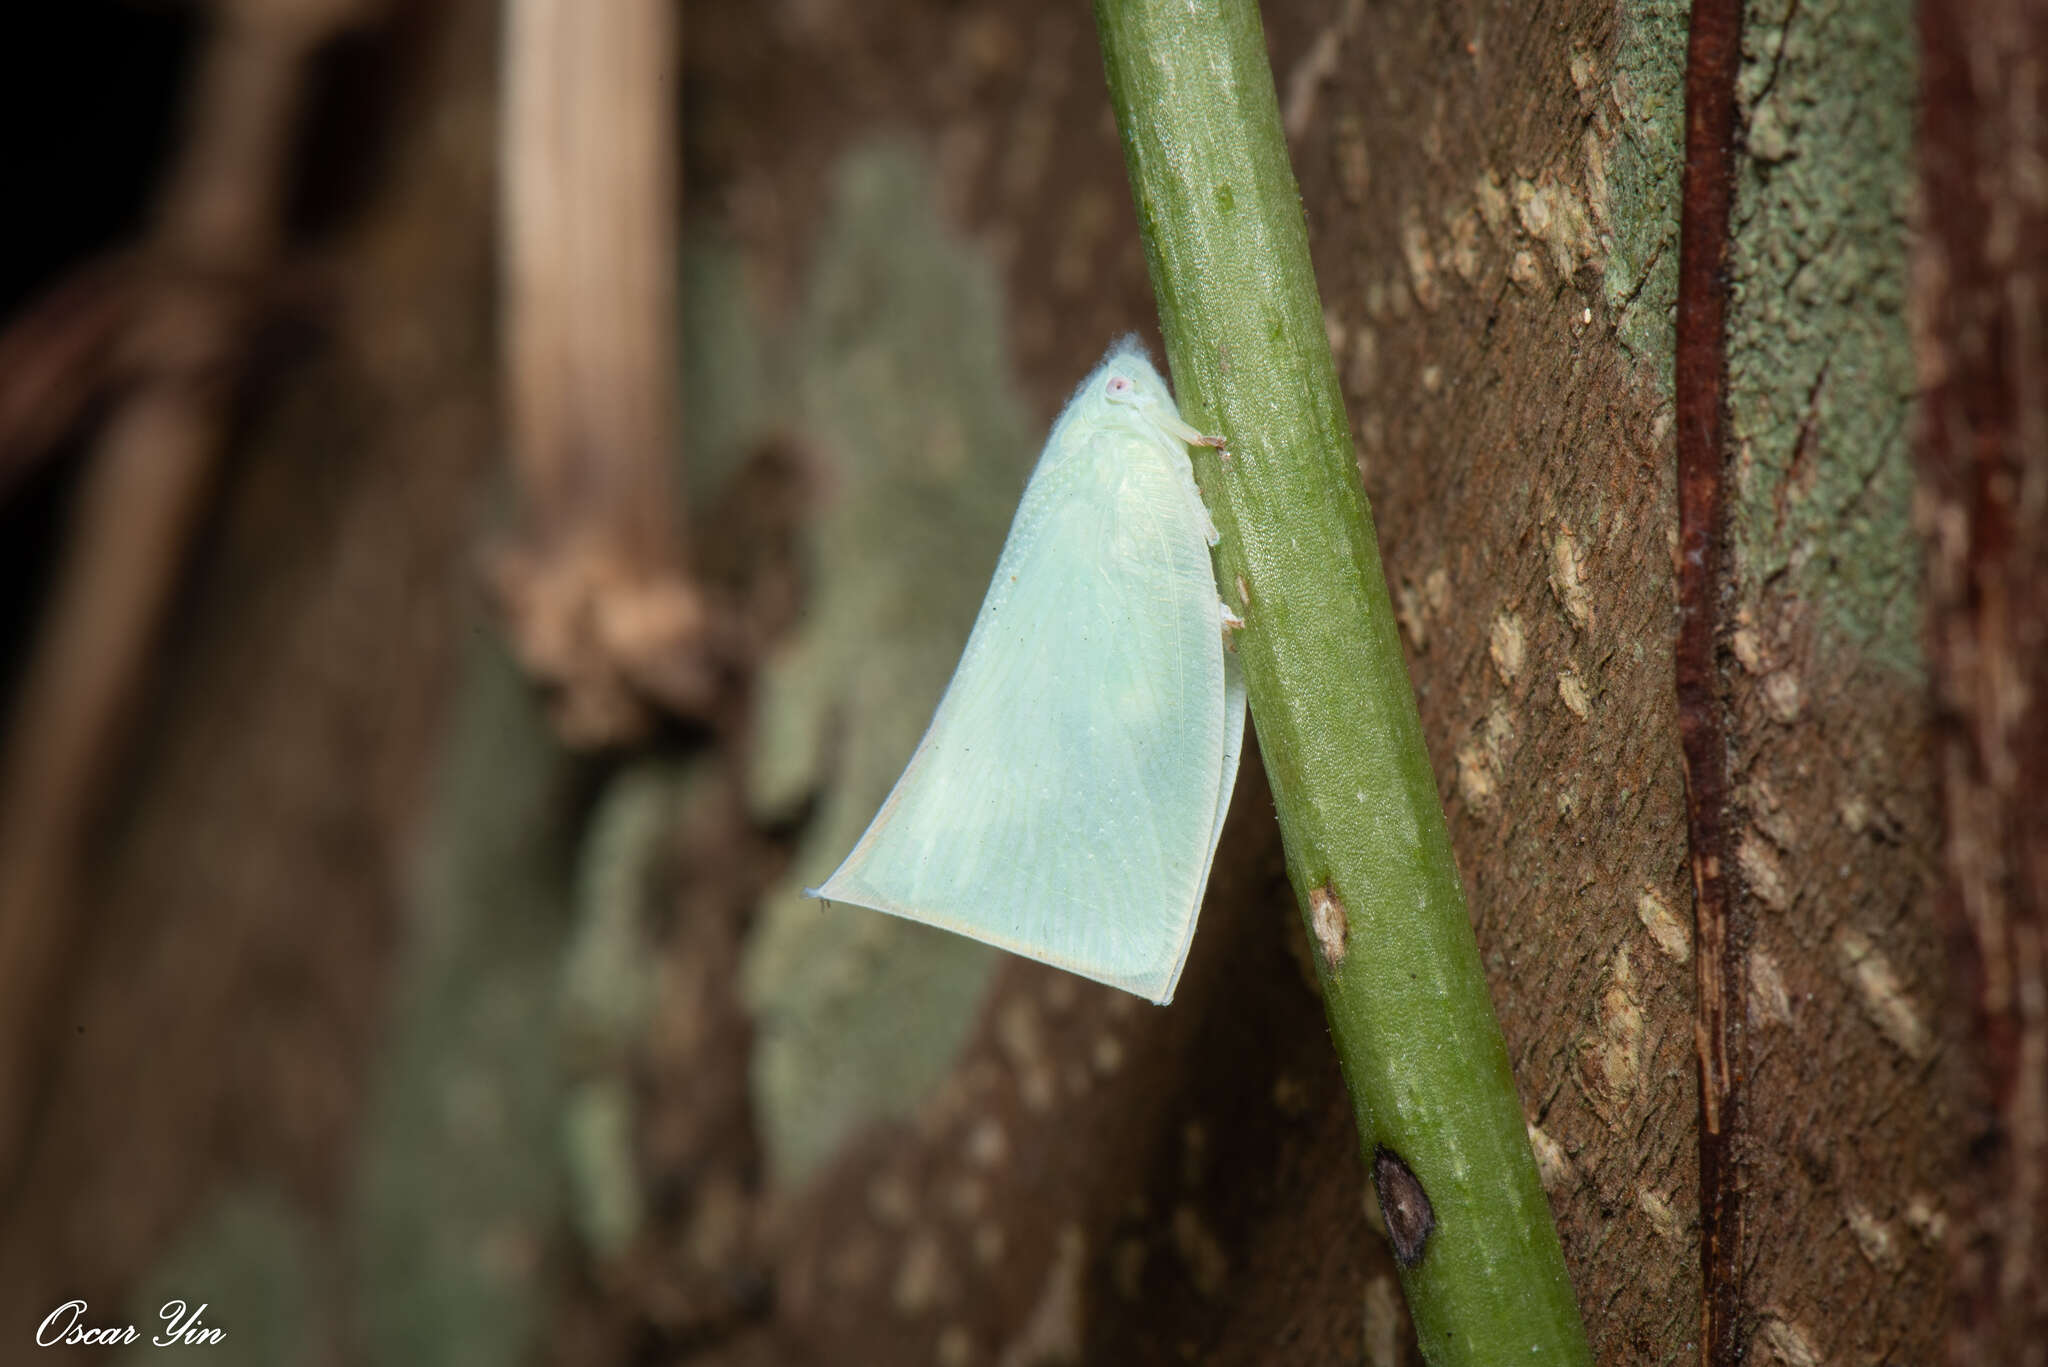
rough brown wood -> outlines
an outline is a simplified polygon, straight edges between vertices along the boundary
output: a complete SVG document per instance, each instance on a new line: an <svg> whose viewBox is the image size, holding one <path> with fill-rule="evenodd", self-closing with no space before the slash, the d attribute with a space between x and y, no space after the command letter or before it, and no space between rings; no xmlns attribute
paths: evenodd
<svg viewBox="0 0 2048 1367"><path fill-rule="evenodd" d="M1970 1015L1968 1145L1954 1179L1958 1203L1950 1239L1956 1314L1947 1357L1952 1364L2048 1362L2048 803L2048 538L2047 349L2041 323L2048 300L2048 215L2038 183L2048 139L2040 120L2048 18L2033 5L1975 0L1920 6L1925 110L1921 163L1927 221L1916 264L1917 351L1925 392L1919 435L1923 530L1929 539L1929 626L1939 718L1935 747L1945 831L1939 903Z"/></svg>
<svg viewBox="0 0 2048 1367"><path fill-rule="evenodd" d="M1726 823L1741 899L1730 911L1743 934L1741 1132L1733 1158L1742 1183L1741 1290L1733 1347L1751 1362L1932 1361L1939 1353L1945 1184L1961 1153L1941 946L1927 896L1936 838L1928 758L1925 666L1914 644L1920 578L1911 535L1910 344L1902 326L1914 59L1905 12L1804 5L1747 9L1728 328L1730 549L1723 678L1731 789Z"/></svg>

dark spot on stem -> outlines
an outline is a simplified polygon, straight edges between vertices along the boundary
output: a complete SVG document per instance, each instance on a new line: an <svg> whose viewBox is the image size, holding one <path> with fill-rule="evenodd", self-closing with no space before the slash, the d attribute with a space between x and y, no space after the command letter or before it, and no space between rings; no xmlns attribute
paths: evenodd
<svg viewBox="0 0 2048 1367"><path fill-rule="evenodd" d="M1405 1269L1412 1269L1420 1263L1435 1222L1433 1208L1423 1185L1403 1159L1391 1150L1382 1146L1376 1149L1373 1164L1373 1179L1389 1240L1398 1264Z"/></svg>

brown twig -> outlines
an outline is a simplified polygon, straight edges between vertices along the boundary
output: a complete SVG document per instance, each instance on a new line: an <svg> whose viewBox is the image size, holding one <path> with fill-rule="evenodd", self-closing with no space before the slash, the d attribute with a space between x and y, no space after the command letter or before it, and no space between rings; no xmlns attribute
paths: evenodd
<svg viewBox="0 0 2048 1367"><path fill-rule="evenodd" d="M513 640L525 666L554 691L558 727L574 745L616 744L639 735L653 721L653 705L693 714L709 701L711 678L702 658L706 616L700 593L682 567L679 498L672 472L678 447L676 282L678 141L674 89L679 40L672 0L514 0L507 9L503 272L508 322L507 382L511 445L525 522L522 543L497 555L492 567Z"/></svg>
<svg viewBox="0 0 2048 1367"><path fill-rule="evenodd" d="M1741 57L1742 0L1698 0L1692 11L1686 75L1686 139L1681 211L1675 386L1681 560L1679 574L1680 624L1675 664L1696 910L1696 1043L1699 1084L1699 1159L1702 1264L1701 1357L1702 1367L1726 1367L1742 1357L1742 1220L1740 1165L1743 967L1738 878L1728 855L1728 742L1719 650L1723 634L1727 355L1726 351L1727 272L1734 184L1737 79Z"/></svg>
<svg viewBox="0 0 2048 1367"><path fill-rule="evenodd" d="M2048 215L2036 186L2048 140L2039 120L2048 27L2039 7L2003 0L1920 5L1923 94L1920 167L1927 224L1918 241L1915 286L1916 347L1922 382L1918 464L1929 545L1928 615L1947 872L1936 898L1971 1011L1974 1127L1957 1184L1950 1287L1956 1309L1947 1359L1954 1364L2042 1362L2048 1339L2048 803L2048 524Z"/></svg>
<svg viewBox="0 0 2048 1367"><path fill-rule="evenodd" d="M116 380L119 342L131 325L144 282L132 256L126 253L89 264L37 301L0 336L0 507L38 464L75 430L96 398L105 394Z"/></svg>
<svg viewBox="0 0 2048 1367"><path fill-rule="evenodd" d="M308 54L366 8L362 0L222 0L188 117L189 127L144 257L162 264L161 278L135 300L113 364L135 380L95 442L40 636L9 721L7 750L0 774L0 1183L15 1173L50 1040L57 985L74 942L80 871L142 690L148 660L203 508L229 420L237 353L248 323L245 289L276 255L287 158Z"/></svg>

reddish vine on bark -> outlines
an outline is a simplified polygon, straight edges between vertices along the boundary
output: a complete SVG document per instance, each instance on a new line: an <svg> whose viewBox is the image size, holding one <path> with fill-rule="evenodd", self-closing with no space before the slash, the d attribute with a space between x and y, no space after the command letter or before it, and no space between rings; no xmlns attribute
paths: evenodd
<svg viewBox="0 0 2048 1367"><path fill-rule="evenodd" d="M1679 572L1680 626L1675 665L1696 907L1696 1040L1700 1085L1699 1156L1702 1270L1701 1362L1710 1366L1737 1361L1743 1347L1740 1330L1742 1217L1739 1174L1742 1064L1743 937L1737 917L1741 893L1729 853L1726 712L1721 683L1725 445L1727 283L1742 15L1740 0L1701 0L1692 11L1686 78L1686 153L1681 210L1675 389L1681 559Z"/></svg>

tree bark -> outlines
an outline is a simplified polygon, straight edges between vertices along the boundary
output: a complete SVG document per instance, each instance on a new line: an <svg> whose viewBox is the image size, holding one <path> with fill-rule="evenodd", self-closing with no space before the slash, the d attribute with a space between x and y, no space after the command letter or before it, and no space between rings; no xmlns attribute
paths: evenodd
<svg viewBox="0 0 2048 1367"><path fill-rule="evenodd" d="M1934 750L1944 819L1943 874L1937 898L1968 1017L1969 1111L1950 1244L1957 1316L1947 1349L1951 1364L2048 1362L2048 861L2048 820L2040 797L2048 772L2048 509L2041 494L2048 475L2048 406L2040 382L2048 366L2040 323L2048 296L2048 213L2029 183L2048 140L2034 111L2044 94L2039 58L2048 48L2048 18L2025 4L1922 5L1924 115L1921 166L1926 221L1915 263L1916 348L1924 390L1919 426L1922 529L1929 543L1929 622L1938 718Z"/></svg>

